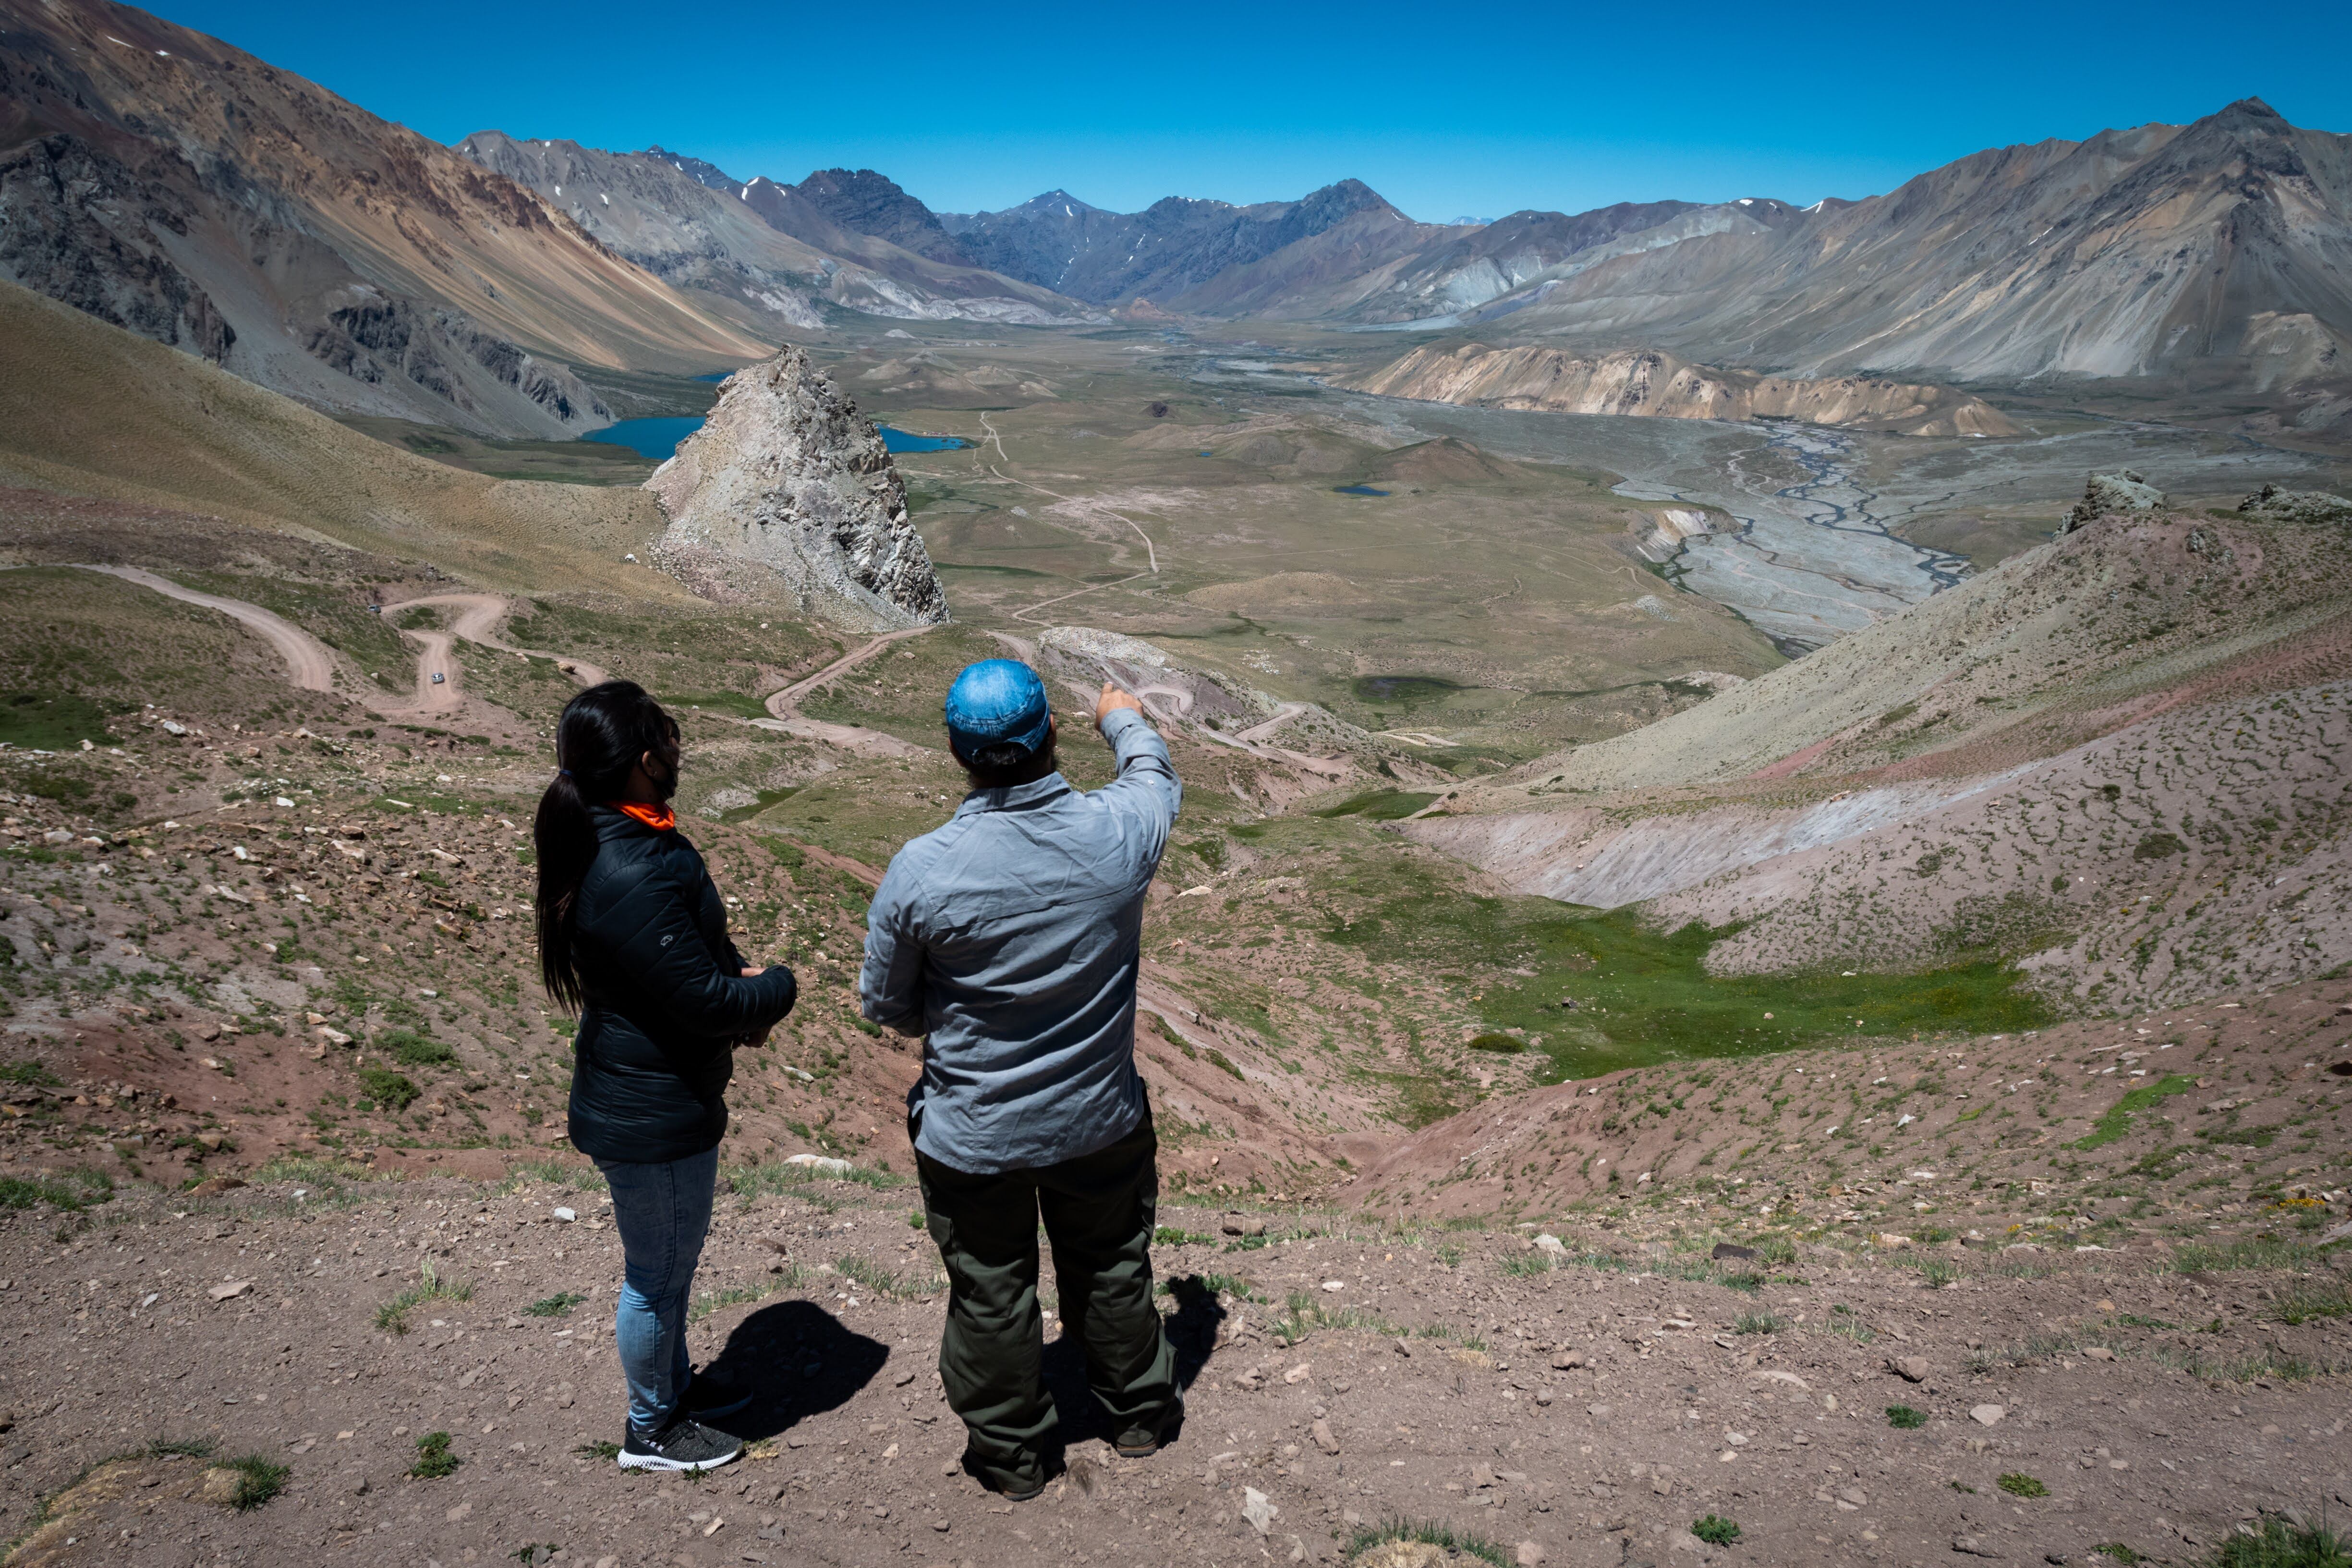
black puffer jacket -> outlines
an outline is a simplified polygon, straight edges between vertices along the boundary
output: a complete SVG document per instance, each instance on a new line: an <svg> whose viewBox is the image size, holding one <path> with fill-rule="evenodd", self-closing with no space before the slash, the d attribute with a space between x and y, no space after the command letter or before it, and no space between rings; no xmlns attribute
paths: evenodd
<svg viewBox="0 0 2352 1568"><path fill-rule="evenodd" d="M663 1163L702 1153L719 1143L728 1121L722 1094L731 1076L733 1041L772 1026L791 1010L797 994L794 975L782 965L745 979L742 960L728 935L725 906L697 850L680 833L655 830L611 806L592 809L600 845L576 902L575 945L584 994L570 1102L569 1134L573 1146L596 1160Z"/></svg>

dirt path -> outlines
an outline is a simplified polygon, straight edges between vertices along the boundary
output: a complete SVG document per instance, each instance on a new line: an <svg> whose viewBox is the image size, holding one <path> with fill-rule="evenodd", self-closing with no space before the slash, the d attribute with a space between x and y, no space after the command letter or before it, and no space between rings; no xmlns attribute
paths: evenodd
<svg viewBox="0 0 2352 1568"><path fill-rule="evenodd" d="M1113 582L1095 584L1040 602L1014 614L1013 619L1025 622L1039 612L1066 600L1119 585L1143 576L1157 575L1156 546L1139 523L1090 500L1067 496L1010 476L994 465L988 465L988 471L999 479L1074 505L1091 508L1127 525L1146 547L1148 564L1147 569ZM1010 460L998 433L983 414L980 419L990 443L995 446L1001 459L1009 465Z"/></svg>
<svg viewBox="0 0 2352 1568"><path fill-rule="evenodd" d="M798 703L808 695L878 654L893 643L925 634L932 627L920 626L882 634L806 677L769 696L764 701L771 718L747 721L752 726L816 741L866 755L914 757L924 754L924 748L878 731L805 718L799 711Z"/></svg>
<svg viewBox="0 0 2352 1568"><path fill-rule="evenodd" d="M248 603L190 589L143 568L105 564L78 563L79 569L110 574L151 589L171 598L217 611L248 627L271 644L288 662L289 681L299 689L323 692L332 689L334 657L321 642L268 610Z"/></svg>
<svg viewBox="0 0 2352 1568"><path fill-rule="evenodd" d="M513 602L504 595L488 593L453 593L415 597L383 605L387 615L407 608L446 606L457 611L446 633L421 630L403 633L420 641L449 678L445 686L432 690L452 690L451 699L441 706L457 707L454 690L461 672L449 661L452 637L511 655L552 659L583 688L601 684L609 678L607 670L571 655L519 647L501 638L496 634L514 611ZM419 658L420 696L430 684L425 657Z"/></svg>
<svg viewBox="0 0 2352 1568"><path fill-rule="evenodd" d="M452 711L462 706L462 668L452 657L453 635L445 631L416 630L401 633L420 645L415 675L415 699L412 712L438 713Z"/></svg>

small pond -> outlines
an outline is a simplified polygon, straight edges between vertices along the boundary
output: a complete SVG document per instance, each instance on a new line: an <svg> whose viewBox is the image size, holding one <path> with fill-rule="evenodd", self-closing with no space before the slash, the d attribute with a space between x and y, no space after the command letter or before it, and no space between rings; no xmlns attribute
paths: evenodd
<svg viewBox="0 0 2352 1568"><path fill-rule="evenodd" d="M1391 492L1359 483L1346 486L1333 487L1336 494L1382 497L1389 496Z"/></svg>

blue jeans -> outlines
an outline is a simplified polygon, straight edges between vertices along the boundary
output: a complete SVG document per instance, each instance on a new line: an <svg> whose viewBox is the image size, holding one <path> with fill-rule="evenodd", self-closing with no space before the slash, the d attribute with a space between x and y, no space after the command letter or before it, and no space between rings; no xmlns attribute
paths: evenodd
<svg viewBox="0 0 2352 1568"><path fill-rule="evenodd" d="M712 1212L719 1154L717 1149L677 1161L656 1163L596 1162L609 1184L615 1223L625 1250L625 1281L618 1297L615 1321L616 1346L630 1391L630 1422L635 1432L656 1436L672 1422L692 1377L685 1331L691 1285Z"/></svg>

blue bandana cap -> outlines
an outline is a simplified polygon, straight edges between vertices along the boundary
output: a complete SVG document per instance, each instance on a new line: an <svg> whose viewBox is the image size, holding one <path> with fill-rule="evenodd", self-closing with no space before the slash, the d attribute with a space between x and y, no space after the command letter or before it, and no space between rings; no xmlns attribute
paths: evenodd
<svg viewBox="0 0 2352 1568"><path fill-rule="evenodd" d="M1051 718L1049 700L1042 679L1026 663L993 658L968 666L954 680L945 701L945 718L952 749L960 758L991 747L1013 743L1033 753L1044 745Z"/></svg>

